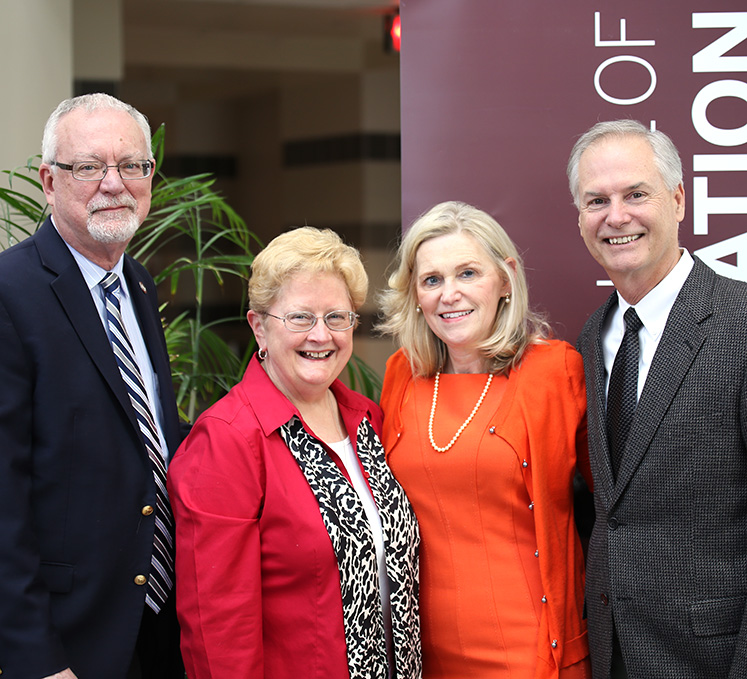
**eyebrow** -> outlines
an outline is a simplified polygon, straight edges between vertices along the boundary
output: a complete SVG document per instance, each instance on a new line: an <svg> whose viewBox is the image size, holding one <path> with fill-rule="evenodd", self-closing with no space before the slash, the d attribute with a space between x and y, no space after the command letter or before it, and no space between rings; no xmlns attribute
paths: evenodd
<svg viewBox="0 0 747 679"><path fill-rule="evenodd" d="M646 181L642 181L624 188L622 192L626 193L642 188L646 188L650 186ZM597 197L609 195L605 192L585 191L581 196L585 198L590 197Z"/></svg>
<svg viewBox="0 0 747 679"><path fill-rule="evenodd" d="M466 260L468 261L458 263L449 268L457 269L472 268L477 268L481 266L481 263L477 260ZM433 268L427 269L425 268L418 272L417 276L426 276L435 274L439 274L442 272Z"/></svg>

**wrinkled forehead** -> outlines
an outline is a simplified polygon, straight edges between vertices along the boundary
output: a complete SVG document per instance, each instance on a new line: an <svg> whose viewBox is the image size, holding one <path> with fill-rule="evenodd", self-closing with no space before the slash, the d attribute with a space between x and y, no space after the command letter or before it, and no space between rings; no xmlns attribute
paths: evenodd
<svg viewBox="0 0 747 679"><path fill-rule="evenodd" d="M96 158L112 155L119 157L136 156L146 158L150 156L143 132L133 117L124 111L109 109L100 109L90 112L81 108L73 110L60 119L57 130L57 153L69 153L86 155Z"/></svg>

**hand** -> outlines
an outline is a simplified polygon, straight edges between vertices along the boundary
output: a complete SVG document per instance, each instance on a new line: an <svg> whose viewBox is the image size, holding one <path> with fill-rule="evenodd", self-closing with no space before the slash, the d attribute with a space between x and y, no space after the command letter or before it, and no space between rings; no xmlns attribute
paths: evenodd
<svg viewBox="0 0 747 679"><path fill-rule="evenodd" d="M69 667L61 672L55 674L48 677L42 679L77 679L77 677Z"/></svg>

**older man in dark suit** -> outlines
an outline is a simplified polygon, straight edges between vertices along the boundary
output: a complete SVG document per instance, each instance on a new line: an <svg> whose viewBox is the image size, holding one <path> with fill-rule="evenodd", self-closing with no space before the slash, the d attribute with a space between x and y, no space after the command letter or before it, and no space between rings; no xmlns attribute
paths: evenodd
<svg viewBox="0 0 747 679"><path fill-rule="evenodd" d="M52 215L33 236L0 254L0 672L11 679L135 679L183 677L173 602L172 518L163 487L165 462L180 442L179 424L153 281L143 268L123 252L149 211L153 167L148 122L137 110L107 95L88 95L62 102L49 119L44 133L40 177Z"/></svg>
<svg viewBox="0 0 747 679"><path fill-rule="evenodd" d="M747 284L720 277L678 245L678 228L686 210L680 158L669 137L632 120L596 124L576 142L568 165L569 185L579 210L579 230L591 255L604 267L617 290L589 319L578 341L586 369L590 449L595 491L596 522L589 546L586 593L593 678L626 677L633 679L710 679L747 677L747 350Z"/></svg>

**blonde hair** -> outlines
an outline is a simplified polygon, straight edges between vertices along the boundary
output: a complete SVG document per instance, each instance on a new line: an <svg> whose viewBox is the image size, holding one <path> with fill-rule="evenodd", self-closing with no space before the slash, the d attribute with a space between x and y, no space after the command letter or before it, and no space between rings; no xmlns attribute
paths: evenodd
<svg viewBox="0 0 747 679"><path fill-rule="evenodd" d="M448 234L463 233L472 237L485 251L498 269L502 278L510 282L512 299L508 305L503 297L498 305L491 333L480 345L480 349L489 364L489 372L504 373L518 366L524 352L530 344L542 342L549 334L549 326L540 315L528 308L528 290L522 260L514 244L503 229L490 215L479 209L461 202L450 201L436 205L419 217L403 237L394 264L395 268L388 281L388 288L378 296L384 320L376 328L384 334L392 335L407 352L414 375L429 377L444 367L448 354L448 348L432 331L421 313L417 312L416 276L415 271L417 251L425 241ZM505 262L510 257L516 261L515 270Z"/></svg>
<svg viewBox="0 0 747 679"><path fill-rule="evenodd" d="M331 230L305 226L284 233L276 237L255 257L251 266L252 272L248 287L250 309L258 313L266 313L274 301L283 284L291 277L301 272L314 274L329 273L340 276L346 285L355 311L364 303L368 289L368 278L360 258L358 250L344 243L338 234Z"/></svg>

